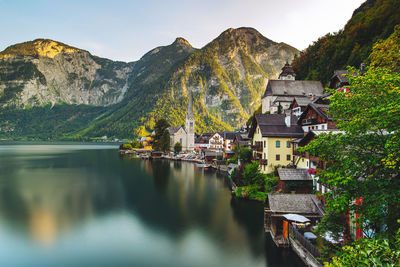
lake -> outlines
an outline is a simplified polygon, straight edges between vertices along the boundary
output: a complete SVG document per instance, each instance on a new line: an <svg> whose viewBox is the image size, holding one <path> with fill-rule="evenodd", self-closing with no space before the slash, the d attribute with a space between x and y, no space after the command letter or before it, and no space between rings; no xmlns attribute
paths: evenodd
<svg viewBox="0 0 400 267"><path fill-rule="evenodd" d="M118 156L117 145L71 144L44 144L0 143L0 266L203 266L304 266L299 258L289 249L277 249L269 236L265 236L263 228L263 204L233 198L224 177L211 170L198 169L195 164L162 160L151 161Z"/></svg>

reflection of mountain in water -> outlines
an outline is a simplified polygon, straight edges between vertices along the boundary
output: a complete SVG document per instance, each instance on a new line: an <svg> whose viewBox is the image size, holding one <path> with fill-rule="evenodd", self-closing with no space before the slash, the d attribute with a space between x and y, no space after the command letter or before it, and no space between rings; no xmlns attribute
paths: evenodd
<svg viewBox="0 0 400 267"><path fill-rule="evenodd" d="M12 225L18 226L20 230L29 231L34 239L40 242L49 243L53 241L59 233L72 227L87 218L99 215L113 209L119 209L123 207L123 193L119 178L115 180L110 179L106 173L98 172L99 165L96 160L96 153L102 153L97 151L86 151L83 153L65 154L44 159L32 157L1 159L6 167L9 160L11 164L3 169L5 176L1 176L0 197L0 217ZM15 168L14 164L21 166L20 168Z"/></svg>

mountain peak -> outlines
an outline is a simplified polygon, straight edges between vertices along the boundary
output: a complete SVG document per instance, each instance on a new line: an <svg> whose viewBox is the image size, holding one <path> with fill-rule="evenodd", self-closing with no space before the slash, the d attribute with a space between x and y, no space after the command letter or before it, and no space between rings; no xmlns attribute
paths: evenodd
<svg viewBox="0 0 400 267"><path fill-rule="evenodd" d="M192 47L192 45L185 39L181 37L177 37L174 42L173 44L175 45L180 44L186 46Z"/></svg>
<svg viewBox="0 0 400 267"><path fill-rule="evenodd" d="M83 50L70 46L60 42L55 41L48 39L34 39L36 40L21 43L17 44L7 47L4 51L0 52L0 59L6 58L23 55L21 56L44 56L52 58L61 53L71 53L78 52Z"/></svg>

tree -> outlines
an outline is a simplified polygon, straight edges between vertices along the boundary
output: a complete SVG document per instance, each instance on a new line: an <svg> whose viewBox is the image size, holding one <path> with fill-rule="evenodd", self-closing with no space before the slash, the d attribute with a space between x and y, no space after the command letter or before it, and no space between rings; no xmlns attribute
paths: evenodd
<svg viewBox="0 0 400 267"><path fill-rule="evenodd" d="M314 140L302 150L308 150L311 154L320 156L328 165L327 169L318 174L321 180L334 190L325 195L327 202L327 212L333 215L339 213L344 215L354 213L359 215L358 222L366 229L373 229L377 235L381 232L381 237L389 238L392 245L395 234L399 228L397 221L400 216L400 91L400 74L393 68L386 68L393 65L387 61L399 59L388 55L391 49L381 49L380 51L374 50L372 58L385 59L376 65L374 59L366 73L349 76L350 86L350 93L334 91L331 97L330 113L333 115L333 119L338 121L338 128L342 130L344 134L325 134ZM350 69L350 73L356 73L356 69ZM355 202L359 199L363 204Z"/></svg>
<svg viewBox="0 0 400 267"><path fill-rule="evenodd" d="M182 146L180 142L177 142L174 146L174 152L178 154L179 153L182 151Z"/></svg>
<svg viewBox="0 0 400 267"><path fill-rule="evenodd" d="M153 149L156 150L161 151L165 151L163 152L169 151L170 147L170 135L168 130L169 124L165 119L161 119L156 122L155 128L155 132Z"/></svg>
<svg viewBox="0 0 400 267"><path fill-rule="evenodd" d="M255 161L254 162L247 164L244 169L242 182L245 186L254 184L262 186L264 186L265 180L265 176L264 174L260 172L259 163L260 162Z"/></svg>
<svg viewBox="0 0 400 267"><path fill-rule="evenodd" d="M242 162L240 163L250 163L252 159L252 150L249 148L241 146L235 146L234 152L238 155L238 159Z"/></svg>

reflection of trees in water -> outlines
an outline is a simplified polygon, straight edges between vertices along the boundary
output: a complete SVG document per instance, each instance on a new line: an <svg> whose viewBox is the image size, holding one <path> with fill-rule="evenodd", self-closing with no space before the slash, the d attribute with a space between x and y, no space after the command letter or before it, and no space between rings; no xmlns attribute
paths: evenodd
<svg viewBox="0 0 400 267"><path fill-rule="evenodd" d="M235 197L232 197L230 203L232 210L234 219L241 225L246 229L248 236L250 240L250 246L252 246L252 251L257 255L263 254L263 240L264 242L263 234L264 230L263 219L263 204L254 201L239 199Z"/></svg>
<svg viewBox="0 0 400 267"><path fill-rule="evenodd" d="M132 179L123 179L124 187L128 207L148 226L157 229L176 239L182 239L189 230L200 229L214 238L216 244L224 248L231 247L235 249L239 247L250 247L256 255L263 255L262 221L262 205L257 206L258 210L253 208L252 203L244 203L237 214L230 203L231 198L230 190L223 185L223 180L217 177L215 173L211 171L203 172L191 163L184 163L160 160L153 161L141 161L136 163L145 173ZM247 216L247 218L239 218L246 223L239 222L242 226L238 226L238 220L235 216ZM240 215L240 211L244 211L250 206L250 210Z"/></svg>
<svg viewBox="0 0 400 267"><path fill-rule="evenodd" d="M152 167L154 188L159 193L165 194L166 190L167 190L168 182L170 174L170 166L169 162L162 160L160 161L151 161L150 163Z"/></svg>
<svg viewBox="0 0 400 267"><path fill-rule="evenodd" d="M99 155L103 151L81 151L75 153L71 153L45 159L31 157L20 159L13 159L22 167L7 171L7 176L0 175L3 182L0 188L0 217L14 227L18 226L19 231L29 231L35 240L47 243L52 242L60 232L80 223L89 217L105 213L123 206L123 193L119 179L113 179L109 174L104 165L104 155ZM102 164L93 159L102 160Z"/></svg>

